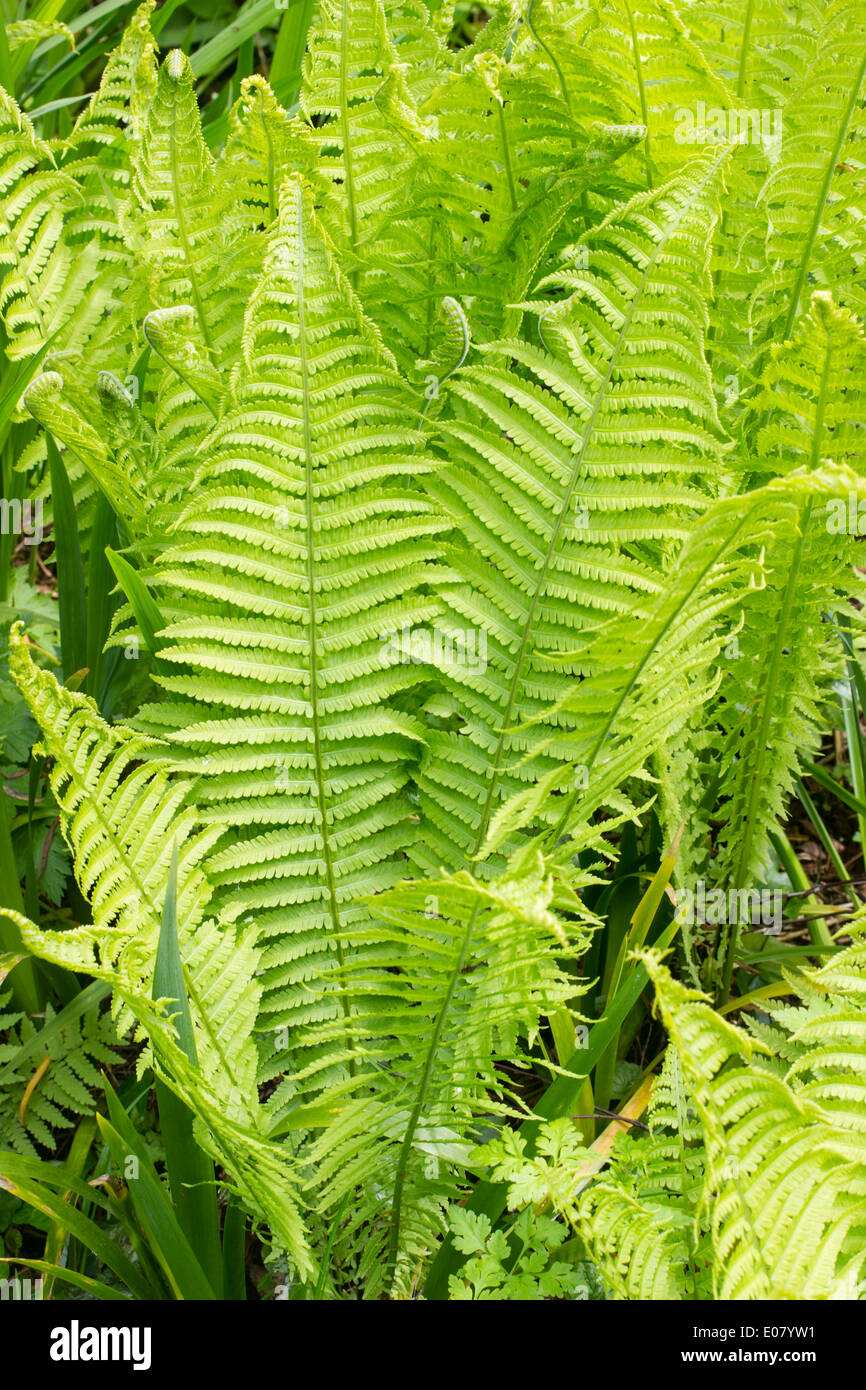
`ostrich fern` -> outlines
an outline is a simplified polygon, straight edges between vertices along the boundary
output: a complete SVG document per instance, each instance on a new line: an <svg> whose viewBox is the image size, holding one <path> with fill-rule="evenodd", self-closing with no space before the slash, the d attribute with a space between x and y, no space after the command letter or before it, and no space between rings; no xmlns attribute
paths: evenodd
<svg viewBox="0 0 866 1390"><path fill-rule="evenodd" d="M618 1297L769 1299L855 1297L864 1277L863 1194L866 1181L862 1142L862 1064L858 1034L862 1029L862 943L849 948L825 969L807 975L798 989L819 992L825 1003L815 1017L800 1009L806 1020L787 1024L800 1055L784 1076L764 1064L753 1039L713 1012L704 998L676 982L661 962L648 959L659 1008L672 1042L650 1135L618 1144L610 1174L582 1197L577 1224ZM668 1203L692 1218L678 1223L664 1220ZM705 1282L712 1271L712 1291Z"/></svg>
<svg viewBox="0 0 866 1390"><path fill-rule="evenodd" d="M258 994L255 949L251 931L205 918L211 891L200 865L217 836L212 828L203 828L189 794L189 784L177 777L142 735L105 726L91 700L59 687L54 679L34 666L21 630L13 631L10 661L14 675L43 733L42 753L53 760L52 782L81 887L90 901L94 924L67 931L43 931L22 917L17 921L25 945L60 967L83 971L109 984L126 1023L137 1022L157 1049L167 1080L196 1115L214 1155L227 1164L244 1202L267 1222L302 1269L310 1269L310 1258L297 1205L296 1184L285 1154L270 1141L255 1086L257 1055L252 1034ZM172 1021L151 1002L151 986L163 905L174 851L179 863L177 906L183 926L181 945L200 1066L194 1068L177 1042Z"/></svg>
<svg viewBox="0 0 866 1390"><path fill-rule="evenodd" d="M549 771L557 755L557 728L564 716L545 722L544 713L560 699L578 669L553 669L549 659L575 646L574 635L611 614L635 610L659 592L665 542L675 542L718 488L723 466L717 415L700 339L705 300L704 245L713 222L723 154L714 154L658 194L640 194L583 240L590 270L558 270L540 288L572 292L553 304L533 303L540 343L520 339L492 345L448 387L460 408L440 428L449 463L433 474L427 488L456 525L449 559L461 582L439 586L449 627L478 627L488 633L488 666L476 674L468 665L453 676L459 735L431 735L419 782L428 831L421 844L425 862L456 865L478 853L502 794Z"/></svg>
<svg viewBox="0 0 866 1390"><path fill-rule="evenodd" d="M448 46L445 17L409 0L323 0L316 10L297 111L287 114L261 76L244 79L220 150L204 142L191 63L176 50L159 63L144 3L69 138L52 142L0 91L0 306L11 360L47 355L22 383L20 466L42 490L46 434L62 449L86 551L108 506L119 536L122 597L107 645L144 654L118 723L106 723L91 700L57 683L20 627L11 635L10 670L38 726L61 824L93 922L58 932L11 914L32 954L109 984L118 1023L145 1040L160 1077L193 1112L196 1135L308 1290L410 1296L462 1192L483 1116L515 1121L527 1108L509 1077L546 1059L546 1034L592 1006L581 970L604 929L598 907L622 842L648 822L681 844L678 879L744 889L756 882L804 761L833 722L842 619L860 642L858 540L846 518L866 499L859 409L864 383L858 155L866 42L847 2L798 6L797 45L784 57L781 7L618 2L563 11L503 3L466 51ZM649 1134L586 1187L571 1217L616 1297L822 1297L861 1272L863 1232L848 1194L862 1191L859 946L803 977L811 1008L738 1031L646 954L669 1044ZM785 108L780 149L681 145L677 110L773 101ZM200 1065L190 1063L152 989L158 933L176 852L179 945ZM742 945L734 923L703 948L687 937L682 965L728 996ZM793 1215L827 1237L813 1268ZM71 1062L56 1086L76 1096L92 1074ZM827 74L817 109L809 85L813 55Z"/></svg>

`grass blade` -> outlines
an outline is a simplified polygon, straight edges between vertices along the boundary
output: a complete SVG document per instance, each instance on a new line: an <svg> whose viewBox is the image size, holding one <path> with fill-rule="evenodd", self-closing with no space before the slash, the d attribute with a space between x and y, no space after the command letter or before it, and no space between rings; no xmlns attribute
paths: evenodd
<svg viewBox="0 0 866 1390"><path fill-rule="evenodd" d="M52 1283L57 1280L79 1289L100 1301L131 1301L130 1296L100 1281L46 1260L0 1257L0 1264L7 1264L32 1269L51 1276Z"/></svg>
<svg viewBox="0 0 866 1390"><path fill-rule="evenodd" d="M68 1189L77 1197L99 1202L99 1198L93 1189L67 1173L61 1166L24 1158L8 1153L0 1153L0 1186L55 1222L63 1222L69 1231L139 1299L150 1299L154 1293L134 1264L116 1242L111 1239L96 1221L83 1215L74 1205L52 1190L49 1184ZM100 1204L109 1210L109 1203L103 1198Z"/></svg>
<svg viewBox="0 0 866 1390"><path fill-rule="evenodd" d="M223 1230L223 1264L222 1269L223 1301L246 1301L245 1252L246 1214L235 1198L230 1198L226 1207Z"/></svg>
<svg viewBox="0 0 866 1390"><path fill-rule="evenodd" d="M155 1084L170 1189L180 1225L217 1295L222 1294L223 1262L220 1246L218 1206L213 1162L201 1149L195 1139L192 1113L167 1085L157 1078ZM180 1046L191 1062L198 1065L192 1022L179 950L177 924L177 850L175 846L163 913L153 983L153 999L169 999Z"/></svg>
<svg viewBox="0 0 866 1390"><path fill-rule="evenodd" d="M136 1160L137 1176L127 1178L130 1196L151 1251L161 1267L176 1298L181 1299L214 1300L215 1292L180 1224L165 1186L161 1181L142 1141L110 1086L106 1085L110 1122L98 1115L97 1122L114 1162L122 1173L130 1158Z"/></svg>
<svg viewBox="0 0 866 1390"><path fill-rule="evenodd" d="M211 39L192 54L190 59L192 70L197 79L212 78L231 60L240 46L261 28L274 26L275 8L274 0L248 0L238 11L235 19Z"/></svg>
<svg viewBox="0 0 866 1390"><path fill-rule="evenodd" d="M24 916L24 905L11 836L11 816L7 795L0 780L0 908L6 907ZM31 958L21 959L9 976L15 1007L29 1014L40 1012L44 1002L35 963ZM0 911L0 947L2 951L18 955L23 949L19 932L13 921Z"/></svg>
<svg viewBox="0 0 866 1390"><path fill-rule="evenodd" d="M140 575L124 557L108 547L106 551L106 557L122 590L132 610L146 648L154 657L165 644L156 634L166 627L166 622Z"/></svg>
<svg viewBox="0 0 866 1390"><path fill-rule="evenodd" d="M306 50L308 30L313 16L315 0L290 0L289 7L281 22L269 76L272 86L280 85L280 100L287 108L297 101L301 83L303 57Z"/></svg>

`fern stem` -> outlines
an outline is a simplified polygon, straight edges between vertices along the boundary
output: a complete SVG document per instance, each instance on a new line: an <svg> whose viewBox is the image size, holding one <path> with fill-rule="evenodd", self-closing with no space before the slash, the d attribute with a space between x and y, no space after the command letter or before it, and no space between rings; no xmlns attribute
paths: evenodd
<svg viewBox="0 0 866 1390"><path fill-rule="evenodd" d="M808 270L809 262L840 154L851 123L866 70L866 51L855 78L834 146L828 157L825 174L809 231L805 239L787 317L781 336L784 341L789 337L798 313L800 299Z"/></svg>
<svg viewBox="0 0 866 1390"><path fill-rule="evenodd" d="M741 44L736 91L737 98L741 98L744 93L748 52L751 35L751 30L754 14L755 0L748 0L747 8L743 23L743 32Z"/></svg>
<svg viewBox="0 0 866 1390"><path fill-rule="evenodd" d="M342 0L340 67L340 118L342 137L345 180L344 186L347 203L351 249L354 256L358 235L353 163L350 133L348 98L348 48L349 0ZM357 291L358 272L354 266L350 271L349 278L353 290Z"/></svg>
<svg viewBox="0 0 866 1390"><path fill-rule="evenodd" d="M628 18L631 33L642 116L642 122L647 132L644 142L646 172L648 186L651 190L654 186L650 145L648 110L639 43L633 12L628 0L624 0L625 7Z"/></svg>
<svg viewBox="0 0 866 1390"><path fill-rule="evenodd" d="M555 71L563 99L570 116L572 112L570 97L562 68L550 46L540 37L534 26L532 19L532 11L535 0L529 0L526 11L525 22L531 36L540 49L544 52Z"/></svg>
<svg viewBox="0 0 866 1390"><path fill-rule="evenodd" d="M504 166L508 184L512 212L517 212L519 207L509 145L504 113L504 104L501 99L497 101L497 107Z"/></svg>

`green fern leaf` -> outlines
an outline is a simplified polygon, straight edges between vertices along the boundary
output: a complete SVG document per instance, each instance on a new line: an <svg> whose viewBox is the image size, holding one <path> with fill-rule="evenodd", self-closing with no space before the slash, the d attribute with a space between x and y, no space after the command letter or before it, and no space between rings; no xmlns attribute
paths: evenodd
<svg viewBox="0 0 866 1390"><path fill-rule="evenodd" d="M272 1028L290 1027L293 1050L300 1027L333 1011L327 997L309 988L340 949L344 926L366 915L354 898L399 879L402 851L414 833L405 782L422 727L408 714L387 706L395 695L418 681L400 641L401 629L427 620L432 604L419 587L432 577L432 539L442 523L410 479L432 466L416 450L415 406L342 276L300 185L287 183L264 273L248 307L242 356L224 413L202 444L197 498L189 502L155 574L168 611L180 614L166 629L163 656L173 672L159 680L174 698L164 726L184 768L199 775L197 799L207 823L227 833L223 848L209 860L218 906L234 920L252 917L263 944L264 1016ZM284 1071L291 1053L282 1052L268 1065ZM150 710L151 727L162 728L162 706Z"/></svg>
<svg viewBox="0 0 866 1390"><path fill-rule="evenodd" d="M582 634L612 613L647 609L663 582L658 540L674 546L717 484L721 452L715 405L702 349L701 323L705 323L704 239L714 219L721 155L715 152L659 194L642 194L585 239L590 269L557 272L550 285L571 289L570 298L554 306L535 303L544 346L517 340L487 348L480 364L459 372L450 388L460 414L438 426L450 460L427 484L434 498L454 519L456 535L448 557L459 581L441 586L446 617L436 631L439 651L454 651L454 633L485 633L486 659L472 662L461 652L441 669L464 721L459 733L433 733L419 780L426 830L422 863L455 866L478 853L502 797L556 769L555 739L568 720L544 715L565 693L575 673L552 666L549 658L576 648ZM515 367L493 364L507 354ZM673 295L683 296L674 315Z"/></svg>

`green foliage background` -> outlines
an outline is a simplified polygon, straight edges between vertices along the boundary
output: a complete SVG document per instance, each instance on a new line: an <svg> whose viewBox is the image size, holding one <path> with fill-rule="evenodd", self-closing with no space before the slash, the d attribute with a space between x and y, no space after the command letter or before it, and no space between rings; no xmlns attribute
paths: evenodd
<svg viewBox="0 0 866 1390"><path fill-rule="evenodd" d="M859 896L866 811L861 571L866 23L851 0L511 3L453 10L410 0L91 7L41 0L8 19L0 52L0 312L3 324L0 732L5 790L0 807L4 969L0 1180L26 1212L3 1238L10 1257L89 1297L242 1297L252 1241L292 1297L748 1299L856 1297L863 1287L864 988ZM687 913L697 884L725 903L784 898L769 935L749 912ZM805 816L835 883L823 899L792 839ZM85 1179L110 1168L115 1182L96 1201Z"/></svg>

